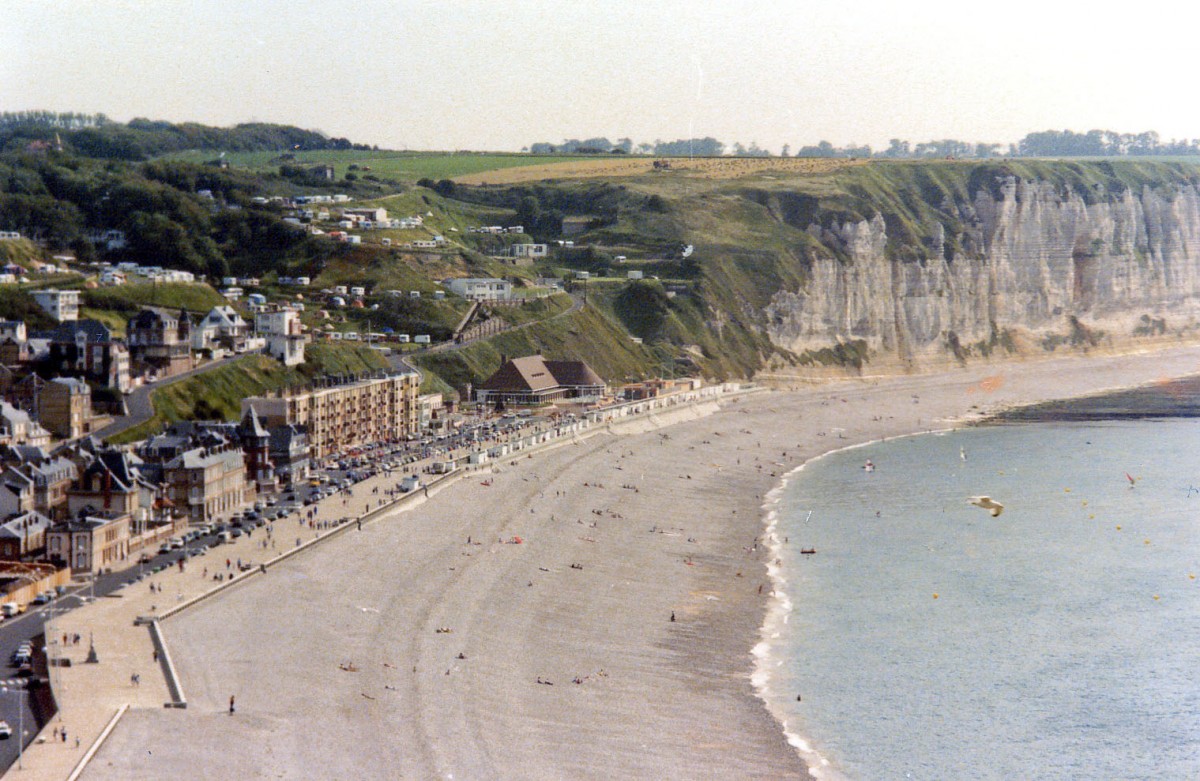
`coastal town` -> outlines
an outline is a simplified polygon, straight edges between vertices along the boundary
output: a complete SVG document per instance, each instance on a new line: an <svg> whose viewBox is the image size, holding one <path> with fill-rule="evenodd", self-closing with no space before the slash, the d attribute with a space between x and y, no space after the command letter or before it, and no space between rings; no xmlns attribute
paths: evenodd
<svg viewBox="0 0 1200 781"><path fill-rule="evenodd" d="M305 364L305 347L330 336L305 327L292 297L270 302L257 293L242 299L236 282L253 289L258 280L227 279L223 292L228 301L201 315L146 305L128 319L121 338L104 322L81 315L80 289L36 288L30 294L55 327L36 331L20 320L0 321L0 589L0 649L8 658L13 683L29 696L0 701L0 730L20 723L24 740L8 743L11 762L56 710L52 681L64 649L44 627L101 596L118 595L169 567L199 566L259 532L273 541L278 528L323 531L363 517L370 507L331 519L326 507L346 505L360 483L370 481L378 510L457 472L491 470L491 465L615 420L724 395L737 386L707 386L693 378L656 379L611 387L582 360L546 360L541 354L506 358L492 376L460 397L421 392L422 374L387 345L403 343L382 333L372 348L390 357L389 369L317 376L313 382L242 399L240 420L177 420L143 438L115 444L105 439L138 423L127 401L246 354L262 354L288 368ZM195 281L161 269L105 265L85 270L90 285L124 286L128 275L191 285ZM452 279L436 297L463 297L478 303L509 298L510 285L502 280ZM360 306L367 290L333 288L307 296L344 307L344 295ZM235 574L249 570L251 558L242 555ZM303 289L309 279L280 281ZM121 236L105 235L96 240L120 243Z"/></svg>

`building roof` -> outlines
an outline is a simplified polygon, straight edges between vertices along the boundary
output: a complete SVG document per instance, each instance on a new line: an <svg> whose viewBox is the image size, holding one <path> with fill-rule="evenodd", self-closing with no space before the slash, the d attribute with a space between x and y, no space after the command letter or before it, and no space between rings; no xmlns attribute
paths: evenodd
<svg viewBox="0 0 1200 781"><path fill-rule="evenodd" d="M559 384L547 366L541 354L507 360L495 373L479 386L482 390L499 391L535 391L548 390L555 387Z"/></svg>
<svg viewBox="0 0 1200 781"><path fill-rule="evenodd" d="M228 462L235 459L238 464L242 463L243 457L239 449L230 449L212 450L205 448L195 448L182 454L167 465L167 469L203 469L215 464Z"/></svg>
<svg viewBox="0 0 1200 781"><path fill-rule="evenodd" d="M0 538L12 538L23 539L31 535L46 529L53 523L49 518L36 511L28 511L24 513L14 514L0 523Z"/></svg>
<svg viewBox="0 0 1200 781"><path fill-rule="evenodd" d="M495 373L479 386L481 390L505 392L543 391L558 387L580 387L605 386L604 381L583 361L547 361L539 354L506 361Z"/></svg>
<svg viewBox="0 0 1200 781"><path fill-rule="evenodd" d="M51 341L75 343L77 339L77 334L82 333L88 343L107 343L112 341L111 331L102 323L93 319L83 319L85 320L70 321L59 324L50 334Z"/></svg>
<svg viewBox="0 0 1200 781"><path fill-rule="evenodd" d="M51 380L51 382L60 385L65 386L71 394L90 394L90 388L87 383L77 378L69 377L62 377Z"/></svg>
<svg viewBox="0 0 1200 781"><path fill-rule="evenodd" d="M604 386L606 382L588 365L582 361L546 361L545 363L560 385L571 387L598 386Z"/></svg>
<svg viewBox="0 0 1200 781"><path fill-rule="evenodd" d="M269 437L269 433L263 426L253 406L251 404L240 422L239 431L243 436L248 435L258 438L265 438Z"/></svg>

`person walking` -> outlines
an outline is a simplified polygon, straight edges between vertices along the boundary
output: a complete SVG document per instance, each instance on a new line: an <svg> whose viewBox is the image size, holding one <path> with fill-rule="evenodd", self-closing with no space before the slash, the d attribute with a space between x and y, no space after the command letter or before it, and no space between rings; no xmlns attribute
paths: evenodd
<svg viewBox="0 0 1200 781"><path fill-rule="evenodd" d="M231 715L235 713L235 695L231 695L229 699L229 712Z"/></svg>

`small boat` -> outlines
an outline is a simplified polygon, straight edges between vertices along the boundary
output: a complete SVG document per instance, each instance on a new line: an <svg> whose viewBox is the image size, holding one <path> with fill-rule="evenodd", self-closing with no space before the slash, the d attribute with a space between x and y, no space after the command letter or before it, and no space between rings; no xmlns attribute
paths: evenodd
<svg viewBox="0 0 1200 781"><path fill-rule="evenodd" d="M816 548L802 548L800 553L804 555L812 555L816 553Z"/></svg>

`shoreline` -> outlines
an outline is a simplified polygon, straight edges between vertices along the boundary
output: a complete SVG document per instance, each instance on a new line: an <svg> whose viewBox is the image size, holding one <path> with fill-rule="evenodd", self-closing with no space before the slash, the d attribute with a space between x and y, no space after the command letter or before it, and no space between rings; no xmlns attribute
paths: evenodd
<svg viewBox="0 0 1200 781"><path fill-rule="evenodd" d="M765 563L772 584L758 641L751 652L756 660L752 681L756 694L778 723L789 743L805 763L811 776L819 781L847 781L845 777L814 747L806 736L792 728L781 704L785 694L771 689L773 668L783 663L773 652L778 645L781 626L786 625L795 606L787 590L789 581L782 566L776 565L785 544L777 534L779 504L789 485L811 464L826 457L899 439L945 434L965 427L1050 422L1089 422L1099 420L1200 416L1200 407L1177 398L1178 404L1147 414L1094 412L1094 404L1110 399L1124 402L1155 385L1162 385L1168 381L1184 388L1200 386L1200 364L1189 372L1150 379L1143 377L1134 381L1090 390L1074 395L1052 394L1015 403L1002 404L998 409L981 414L968 414L946 420L949 425L883 436L823 450L807 458L779 478L777 485L766 494L762 506L763 537L770 555ZM1083 413L1071 413L1076 402L1085 402Z"/></svg>
<svg viewBox="0 0 1200 781"><path fill-rule="evenodd" d="M1200 347L1162 353L970 368L942 375L831 383L797 392L760 393L722 401L717 411L664 427L668 419L632 421L545 454L503 460L491 475L494 488L470 477L408 512L393 514L176 618L168 628L189 699L189 711L131 710L84 774L85 779L163 776L177 770L203 779L253 773L288 778L323 776L501 778L813 777L752 680L775 589L767 571L775 556L763 540L772 491L804 464L835 449L960 425L997 409L1194 373L1200 365ZM309 735L302 716L315 694L340 718ZM387 736L369 759L356 750L364 734ZM231 691L238 691L239 716L232 720L222 711ZM185 747L169 737L181 729L193 737ZM337 666L348 659L363 672L350 676Z"/></svg>

